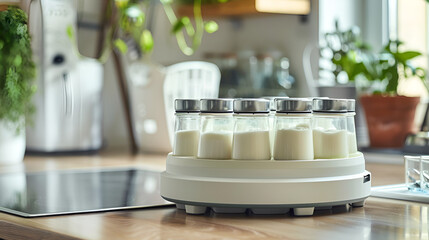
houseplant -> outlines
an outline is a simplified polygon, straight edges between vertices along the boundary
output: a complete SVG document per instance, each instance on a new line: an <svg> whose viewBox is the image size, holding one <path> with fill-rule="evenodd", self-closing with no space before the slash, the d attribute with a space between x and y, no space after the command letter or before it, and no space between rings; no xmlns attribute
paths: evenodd
<svg viewBox="0 0 429 240"><path fill-rule="evenodd" d="M146 0L107 0L104 7L105 10L103 19L105 19L103 29L108 28L105 37L106 41L99 44L104 46L104 51L99 53L100 60L105 61L107 56L106 53L110 53L112 45L122 53L127 53L130 49L138 52L139 57L146 53L150 53L153 49L155 42L150 31L151 25L150 20L154 2ZM164 11L171 25L171 32L175 37L180 50L186 55L192 55L201 43L204 31L208 33L212 33L217 31L218 27L217 23L211 20L207 21L203 20L201 12L201 8L202 4L212 3L217 2L222 3L230 0L198 0L192 1L193 9L193 17L183 16L178 17L174 11L174 6L182 4L192 4L188 1L184 0L180 1L166 0L161 0ZM74 38L73 29L69 27L68 30L70 38Z"/></svg>
<svg viewBox="0 0 429 240"><path fill-rule="evenodd" d="M389 41L384 48L379 54L370 54L362 55L362 62L365 67L362 72L363 77L362 80L357 82L363 92L360 98L365 113L369 134L371 147L382 148L401 148L405 141L406 136L413 132L413 124L416 107L420 100L420 97L409 97L399 95L398 90L399 81L405 81L411 77L419 77L427 90L426 77L426 72L423 68L414 67L409 61L421 55L421 53L414 51L401 51L402 42L398 41Z"/></svg>
<svg viewBox="0 0 429 240"><path fill-rule="evenodd" d="M330 65L325 64L319 69L326 75L330 75L330 78L337 84L346 84L351 81L352 81L362 72L365 67L359 58L362 52L366 52L370 49L369 45L363 42L360 35L360 29L356 26L346 30L341 30L339 24L338 20L335 21L335 30L324 34L324 44L321 46L320 51L321 58L328 61Z"/></svg>
<svg viewBox="0 0 429 240"><path fill-rule="evenodd" d="M0 12L0 107L0 163L15 163L23 160L25 149L25 119L35 110L31 102L31 97L35 91L33 80L35 76L35 66L32 60L32 52L30 44L30 38L27 27L27 18L24 12L18 8L14 7L9 7L8 9Z"/></svg>

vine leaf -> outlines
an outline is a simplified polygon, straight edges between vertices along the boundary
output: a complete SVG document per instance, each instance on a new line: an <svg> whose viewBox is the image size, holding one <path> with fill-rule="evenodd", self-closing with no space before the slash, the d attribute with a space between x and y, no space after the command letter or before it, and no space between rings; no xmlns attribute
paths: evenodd
<svg viewBox="0 0 429 240"><path fill-rule="evenodd" d="M141 35L140 38L140 46L142 51L145 52L149 52L153 49L154 45L154 41L151 32L148 30L144 30Z"/></svg>
<svg viewBox="0 0 429 240"><path fill-rule="evenodd" d="M114 42L115 47L123 54L125 54L128 50L128 48L125 42L121 39L116 39Z"/></svg>
<svg viewBox="0 0 429 240"><path fill-rule="evenodd" d="M214 21L209 21L205 23L204 27L206 32L209 33L213 33L217 31L219 27L217 23Z"/></svg>

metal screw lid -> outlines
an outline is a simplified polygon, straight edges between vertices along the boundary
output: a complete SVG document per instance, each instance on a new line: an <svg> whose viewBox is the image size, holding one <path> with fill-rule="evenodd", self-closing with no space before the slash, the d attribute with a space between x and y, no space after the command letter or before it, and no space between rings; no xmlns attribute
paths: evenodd
<svg viewBox="0 0 429 240"><path fill-rule="evenodd" d="M226 99L202 99L200 100L201 112L206 113L229 113L233 111L233 99L228 99L224 98Z"/></svg>
<svg viewBox="0 0 429 240"><path fill-rule="evenodd" d="M175 102L175 108L176 112L199 112L200 110L200 101L196 99L176 99Z"/></svg>
<svg viewBox="0 0 429 240"><path fill-rule="evenodd" d="M347 111L350 112L355 112L355 99L347 99Z"/></svg>
<svg viewBox="0 0 429 240"><path fill-rule="evenodd" d="M317 98L313 99L313 111L316 112L336 113L346 113L347 111L347 104L348 106L347 100L343 99L324 99Z"/></svg>
<svg viewBox="0 0 429 240"><path fill-rule="evenodd" d="M276 107L277 105L276 111L279 113L311 113L312 109L312 103L311 99L303 98L291 98L285 99L279 98L281 99L276 99Z"/></svg>
<svg viewBox="0 0 429 240"><path fill-rule="evenodd" d="M239 113L268 113L270 109L270 101L266 99L247 99L244 98L240 99L235 99L234 102L234 112Z"/></svg>

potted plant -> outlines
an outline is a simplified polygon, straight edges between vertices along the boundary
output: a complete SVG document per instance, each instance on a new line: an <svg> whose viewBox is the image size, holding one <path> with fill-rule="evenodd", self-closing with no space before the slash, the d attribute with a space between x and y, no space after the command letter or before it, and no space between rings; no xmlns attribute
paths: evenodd
<svg viewBox="0 0 429 240"><path fill-rule="evenodd" d="M363 92L360 98L365 114L368 128L371 147L380 148L401 148L404 144L406 136L414 131L413 127L415 111L420 99L419 97L413 97L401 96L398 92L398 86L400 81L406 81L411 77L419 77L427 89L425 69L412 67L410 60L416 58L422 54L415 51L400 51L402 42L398 41L389 41L384 48L381 53L362 55L362 63L366 66L362 72L365 80L358 83Z"/></svg>
<svg viewBox="0 0 429 240"><path fill-rule="evenodd" d="M16 7L9 7L0 12L0 107L0 164L7 164L16 163L22 161L25 151L25 119L34 111L34 107L31 103L31 98L36 89L32 82L35 76L35 66L32 60L32 50L30 44L30 37L27 27L27 18L24 12L20 9Z"/></svg>

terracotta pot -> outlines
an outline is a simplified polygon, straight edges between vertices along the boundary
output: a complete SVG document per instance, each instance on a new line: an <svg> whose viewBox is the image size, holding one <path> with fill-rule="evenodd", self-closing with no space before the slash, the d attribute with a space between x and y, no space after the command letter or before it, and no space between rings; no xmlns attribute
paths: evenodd
<svg viewBox="0 0 429 240"><path fill-rule="evenodd" d="M414 132L414 127L413 126L416 107L420 101L420 97L391 96L371 95L365 95L360 97L361 103L365 113L370 139L370 146L376 148L399 148L403 147L407 135Z"/></svg>

